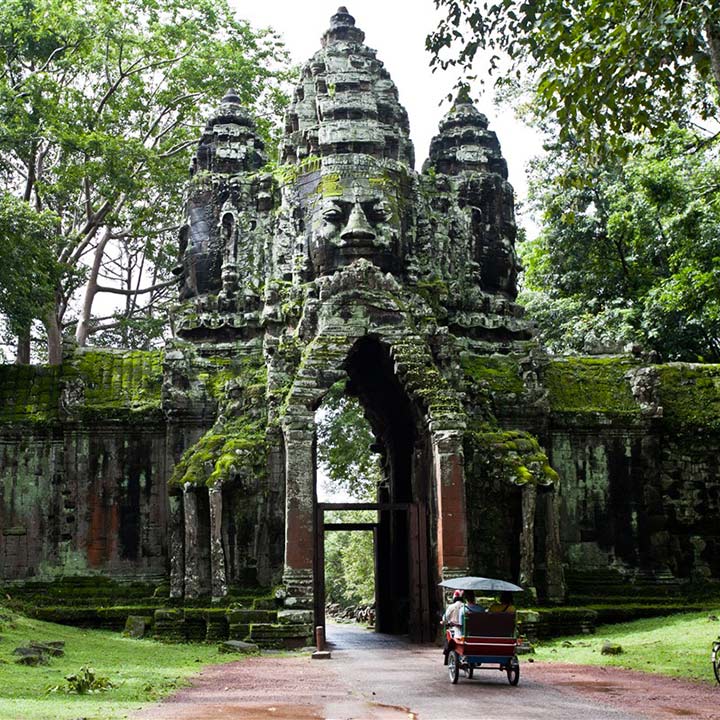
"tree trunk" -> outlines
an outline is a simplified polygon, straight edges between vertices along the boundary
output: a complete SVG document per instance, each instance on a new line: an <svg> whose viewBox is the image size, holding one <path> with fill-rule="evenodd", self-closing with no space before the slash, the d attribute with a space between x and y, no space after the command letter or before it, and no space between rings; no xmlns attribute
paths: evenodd
<svg viewBox="0 0 720 720"><path fill-rule="evenodd" d="M106 227L102 237L96 246L92 267L88 279L83 300L83 304L78 323L76 333L76 339L79 347L85 347L89 334L92 315L92 308L95 297L97 293L99 272L102 266L102 262L106 246L110 238L110 229Z"/></svg>
<svg viewBox="0 0 720 720"><path fill-rule="evenodd" d="M709 51L712 71L716 86L716 90L720 93L720 25L708 17L705 27L705 33Z"/></svg>
<svg viewBox="0 0 720 720"><path fill-rule="evenodd" d="M18 335L17 344L16 364L30 364L31 340L30 328L29 328Z"/></svg>
<svg viewBox="0 0 720 720"><path fill-rule="evenodd" d="M537 499L537 486L533 483L526 483L522 489L522 530L520 540L520 584L535 595L534 573L535 547L534 537L535 527L535 518Z"/></svg>
<svg viewBox="0 0 720 720"><path fill-rule="evenodd" d="M45 326L47 333L48 350L47 361L49 365L58 365L62 363L62 334L59 321L54 307L47 313L45 321Z"/></svg>

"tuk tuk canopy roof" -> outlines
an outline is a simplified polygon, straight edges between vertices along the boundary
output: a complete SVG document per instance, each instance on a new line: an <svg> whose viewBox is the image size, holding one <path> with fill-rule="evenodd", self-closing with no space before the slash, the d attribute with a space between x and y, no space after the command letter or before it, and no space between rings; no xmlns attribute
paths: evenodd
<svg viewBox="0 0 720 720"><path fill-rule="evenodd" d="M524 590L521 587L512 583L499 579L470 576L451 578L438 584L444 588L462 590L484 591L501 592L505 591L514 592L520 592Z"/></svg>

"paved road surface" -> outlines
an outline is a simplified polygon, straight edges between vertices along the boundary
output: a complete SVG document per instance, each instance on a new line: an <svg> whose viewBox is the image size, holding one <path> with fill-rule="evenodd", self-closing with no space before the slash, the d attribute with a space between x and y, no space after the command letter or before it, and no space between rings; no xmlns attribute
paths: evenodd
<svg viewBox="0 0 720 720"><path fill-rule="evenodd" d="M461 679L457 685L450 684L440 651L436 647L412 645L399 638L377 634L353 626L329 625L328 638L332 648L331 661L310 660L307 655L290 657L267 655L207 669L198 676L193 685L134 717L138 720L560 720L670 720L678 717L699 720L720 720L720 693L712 685L704 686L611 669L531 663L522 658L519 687L510 687L505 674L497 671L476 672L474 680Z"/></svg>
<svg viewBox="0 0 720 720"><path fill-rule="evenodd" d="M506 673L494 670L477 672L472 680L465 679L463 673L457 685L452 685L442 664L442 654L437 648L425 646L421 649L396 638L362 631L351 626L331 626L328 637L337 647L330 662L340 671L347 666L344 677L356 693L371 697L378 703L407 708L419 720L438 720L442 718L524 720L638 720L640 716L623 712L587 699L579 693L566 693L526 676L530 665L521 661L521 677L517 688L508 685Z"/></svg>

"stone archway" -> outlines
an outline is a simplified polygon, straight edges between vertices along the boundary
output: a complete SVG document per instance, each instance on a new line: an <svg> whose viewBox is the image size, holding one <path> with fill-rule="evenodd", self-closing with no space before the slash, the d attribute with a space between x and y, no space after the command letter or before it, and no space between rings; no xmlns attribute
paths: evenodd
<svg viewBox="0 0 720 720"><path fill-rule="evenodd" d="M313 608L314 574L317 570L315 497L314 412L330 386L347 375L350 391L358 396L369 415L375 434L385 449L389 488L381 501L414 505L424 522L410 521L411 513L389 513L377 531L387 566L377 568L388 587L378 593L383 626L386 630L398 632L409 629L400 616L408 618L411 635L419 639L430 637L430 608L437 608L440 600L436 585L441 578L464 573L467 568L466 525L462 439L464 423L458 400L443 379L422 336L406 333L369 332L367 327L362 333L348 332L341 334L322 332L310 342L286 400L282 422L286 462L286 542L284 577L290 606ZM410 560L409 533L424 533L427 556L426 572L418 572L418 563Z"/></svg>

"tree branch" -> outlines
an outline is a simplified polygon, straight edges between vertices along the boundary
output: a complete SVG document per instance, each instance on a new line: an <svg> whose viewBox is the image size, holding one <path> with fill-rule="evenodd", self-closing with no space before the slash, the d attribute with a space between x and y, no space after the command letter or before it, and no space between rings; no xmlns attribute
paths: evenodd
<svg viewBox="0 0 720 720"><path fill-rule="evenodd" d="M101 292L131 296L135 296L149 293L172 286L178 283L177 279L174 279L165 281L146 288L138 289L134 289L116 288L97 285L96 290L99 294Z"/></svg>

